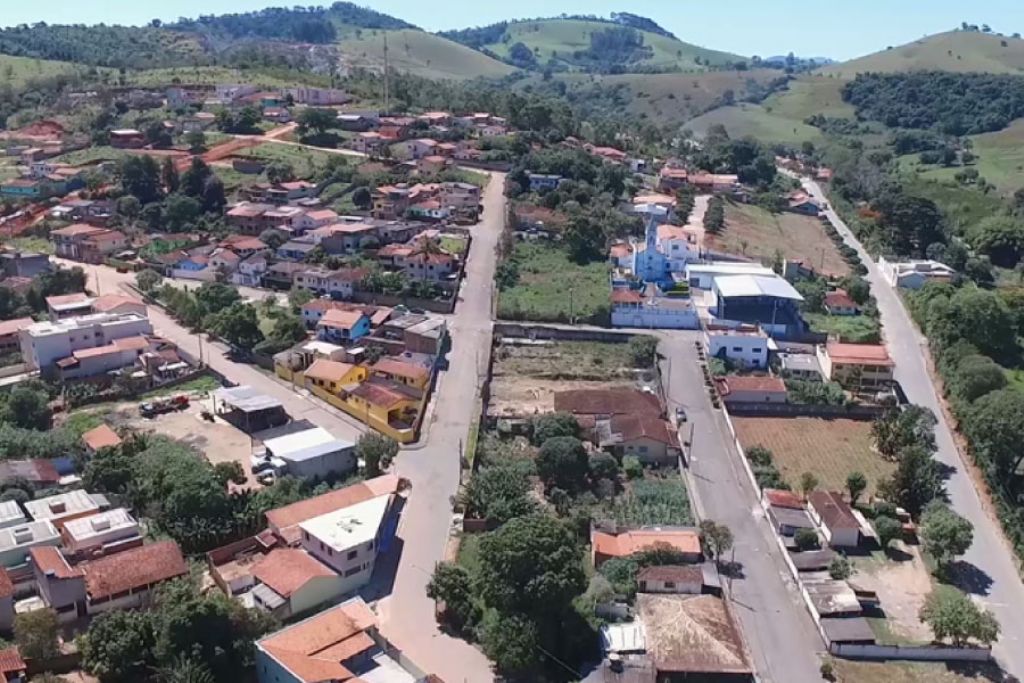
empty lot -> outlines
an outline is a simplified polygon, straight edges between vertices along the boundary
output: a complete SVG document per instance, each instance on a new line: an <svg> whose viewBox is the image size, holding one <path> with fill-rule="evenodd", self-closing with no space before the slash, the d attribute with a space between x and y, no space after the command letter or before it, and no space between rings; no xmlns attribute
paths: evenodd
<svg viewBox="0 0 1024 683"><path fill-rule="evenodd" d="M895 469L895 464L885 460L874 451L871 433L871 422L843 419L797 418L732 417L741 445L746 449L760 445L772 451L775 463L785 480L795 489L803 472L813 472L819 480L819 488L842 491L849 472L860 471L867 477L869 485L865 495L872 495L880 481L888 477Z"/></svg>

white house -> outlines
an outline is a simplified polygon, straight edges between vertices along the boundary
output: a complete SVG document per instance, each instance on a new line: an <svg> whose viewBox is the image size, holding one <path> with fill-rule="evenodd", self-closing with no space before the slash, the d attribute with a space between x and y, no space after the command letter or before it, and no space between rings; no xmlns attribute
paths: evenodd
<svg viewBox="0 0 1024 683"><path fill-rule="evenodd" d="M42 322L31 325L21 330L19 336L23 360L30 368L39 369L48 368L58 360L72 356L73 352L107 345L118 339L154 334L149 319L136 313L116 314L101 313L66 319L54 322Z"/></svg>
<svg viewBox="0 0 1024 683"><path fill-rule="evenodd" d="M937 261L929 260L912 260L900 262L889 260L885 257L879 257L878 265L884 278L892 287L915 290L921 288L928 282L950 282L957 273L954 269Z"/></svg>
<svg viewBox="0 0 1024 683"><path fill-rule="evenodd" d="M860 537L860 525L849 504L843 499L842 494L835 492L815 490L808 494L808 511L813 521L821 527L824 537L831 547L848 548L854 548L859 545Z"/></svg>
<svg viewBox="0 0 1024 683"><path fill-rule="evenodd" d="M377 497L327 513L300 523L301 535L300 546L314 557L330 567L345 579L344 593L353 591L367 584L372 576L381 537L390 506L390 496Z"/></svg>
<svg viewBox="0 0 1024 683"><path fill-rule="evenodd" d="M233 284L241 286L257 287L261 285L263 275L266 273L269 266L268 261L265 255L261 253L256 253L238 263L237 270L232 274L231 279Z"/></svg>
<svg viewBox="0 0 1024 683"><path fill-rule="evenodd" d="M647 296L636 290L615 288L611 294L611 323L613 327L660 329L698 329L700 325L697 311L690 300L685 298L673 298L659 295Z"/></svg>
<svg viewBox="0 0 1024 683"><path fill-rule="evenodd" d="M108 511L72 520L65 523L62 533L65 548L69 554L86 554L112 544L140 537L140 525L125 508L115 508Z"/></svg>
<svg viewBox="0 0 1024 683"><path fill-rule="evenodd" d="M775 342L759 327L744 326L736 329L707 329L705 333L705 347L708 356L727 360L746 369L766 369L768 365L769 352L777 348Z"/></svg>

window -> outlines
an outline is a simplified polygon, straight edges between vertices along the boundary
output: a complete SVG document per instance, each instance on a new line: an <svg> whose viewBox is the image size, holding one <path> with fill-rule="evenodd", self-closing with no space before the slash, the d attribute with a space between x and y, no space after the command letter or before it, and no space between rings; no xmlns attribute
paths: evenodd
<svg viewBox="0 0 1024 683"><path fill-rule="evenodd" d="M663 586L667 589L674 589L675 587L675 583L671 581L665 581Z"/></svg>
<svg viewBox="0 0 1024 683"><path fill-rule="evenodd" d="M319 544L321 552L326 550L326 548L325 544L321 541Z"/></svg>
<svg viewBox="0 0 1024 683"><path fill-rule="evenodd" d="M349 577L354 575L362 571L361 567L357 566L347 570L344 573L344 577Z"/></svg>
<svg viewBox="0 0 1024 683"><path fill-rule="evenodd" d="M640 453L647 453L648 451L648 447L646 446L639 446L638 449Z"/></svg>
<svg viewBox="0 0 1024 683"><path fill-rule="evenodd" d="M352 550L347 553L347 560L351 560L356 558L358 554L358 550Z"/></svg>
<svg viewBox="0 0 1024 683"><path fill-rule="evenodd" d="M735 353L742 353L743 350L742 347L732 347L732 351Z"/></svg>

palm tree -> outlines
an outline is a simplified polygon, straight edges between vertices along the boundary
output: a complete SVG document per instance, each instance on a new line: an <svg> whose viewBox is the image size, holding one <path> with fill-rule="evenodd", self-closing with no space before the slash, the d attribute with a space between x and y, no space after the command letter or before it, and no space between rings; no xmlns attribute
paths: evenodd
<svg viewBox="0 0 1024 683"><path fill-rule="evenodd" d="M205 664L197 660L179 656L170 666L156 668L157 678L161 683L216 683L214 678Z"/></svg>

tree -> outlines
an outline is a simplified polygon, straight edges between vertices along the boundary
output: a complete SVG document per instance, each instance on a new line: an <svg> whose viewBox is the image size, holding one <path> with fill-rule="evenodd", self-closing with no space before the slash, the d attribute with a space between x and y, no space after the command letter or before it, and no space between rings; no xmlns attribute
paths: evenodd
<svg viewBox="0 0 1024 683"><path fill-rule="evenodd" d="M1007 384L1006 374L1002 367L990 358L979 354L973 354L963 357L957 362L954 371L946 376L951 390L958 396L968 402L972 402L991 392L1004 388Z"/></svg>
<svg viewBox="0 0 1024 683"><path fill-rule="evenodd" d="M83 483L87 489L108 493L125 494L133 480L133 458L126 450L123 443L119 446L102 449L86 461L83 476Z"/></svg>
<svg viewBox="0 0 1024 683"><path fill-rule="evenodd" d="M814 529L806 528L800 528L795 534L794 539L797 549L801 551L805 551L815 549L819 547L819 539L817 533Z"/></svg>
<svg viewBox="0 0 1024 683"><path fill-rule="evenodd" d="M259 239L267 245L271 250L275 250L287 241L287 237L282 231L272 228L268 228L260 234Z"/></svg>
<svg viewBox="0 0 1024 683"><path fill-rule="evenodd" d="M883 230L887 241L895 253L903 255L923 254L928 245L938 241L943 241L943 214L933 200L900 192L886 192L879 196L873 204L873 209L880 214L879 223Z"/></svg>
<svg viewBox="0 0 1024 683"><path fill-rule="evenodd" d="M139 289L145 293L149 293L160 287L163 281L163 277L157 272L151 269L147 268L136 274L135 281Z"/></svg>
<svg viewBox="0 0 1024 683"><path fill-rule="evenodd" d="M173 159L168 156L162 160L160 170L160 175L161 181L167 193L174 193L179 189L180 183L180 177L176 166Z"/></svg>
<svg viewBox="0 0 1024 683"><path fill-rule="evenodd" d="M209 330L235 347L249 351L265 338L260 329L255 307L242 303L235 303L226 309L210 315Z"/></svg>
<svg viewBox="0 0 1024 683"><path fill-rule="evenodd" d="M305 304L315 299L315 296L310 290L294 288L289 291L288 297L289 304L295 312L300 311Z"/></svg>
<svg viewBox="0 0 1024 683"><path fill-rule="evenodd" d="M206 138L205 133L201 130L193 130L186 134L185 141L193 154L197 154L203 151L206 147Z"/></svg>
<svg viewBox="0 0 1024 683"><path fill-rule="evenodd" d="M890 460L895 459L902 450L911 446L923 447L930 453L935 451L934 427L937 419L926 407L911 405L904 408L892 408L872 423L872 434L879 452Z"/></svg>
<svg viewBox="0 0 1024 683"><path fill-rule="evenodd" d="M181 175L180 189L183 194L190 197L196 198L201 196L205 184L212 175L213 171L205 161L200 157L197 156L192 158L189 168Z"/></svg>
<svg viewBox="0 0 1024 683"><path fill-rule="evenodd" d="M922 516L920 534L923 546L935 559L940 571L943 571L954 558L965 553L973 542L973 526L968 520L959 515L943 502L936 500L927 506Z"/></svg>
<svg viewBox="0 0 1024 683"><path fill-rule="evenodd" d="M581 441L573 437L554 437L545 441L542 445L536 459L537 473L548 488L557 487L569 491L575 491L583 488L588 472L588 460L586 451Z"/></svg>
<svg viewBox="0 0 1024 683"><path fill-rule="evenodd" d="M215 477L225 488L229 482L240 486L245 484L247 479L245 471L242 465L237 461L223 461L215 464L213 468Z"/></svg>
<svg viewBox="0 0 1024 683"><path fill-rule="evenodd" d="M376 477L389 467L399 450L399 444L391 437L374 432L366 432L360 438L356 447L356 456L363 460L366 473L368 477Z"/></svg>
<svg viewBox="0 0 1024 683"><path fill-rule="evenodd" d="M305 135L310 132L317 134L322 134L337 125L337 112L332 109L324 109L311 107L307 107L298 115L298 128L301 135Z"/></svg>
<svg viewBox="0 0 1024 683"><path fill-rule="evenodd" d="M1010 476L1017 471L1024 454L1020 444L1024 444L1024 394L1016 389L1004 388L986 394L977 399L969 409L962 423L965 432L979 461L990 474L993 480L1003 485Z"/></svg>
<svg viewBox="0 0 1024 683"><path fill-rule="evenodd" d="M644 474L644 467L640 460L635 456L625 456L623 459L623 470L629 480L634 480L643 478Z"/></svg>
<svg viewBox="0 0 1024 683"><path fill-rule="evenodd" d="M536 510L536 502L530 495L531 486L528 477L530 469L517 462L502 462L483 467L471 478L459 495L459 500L467 517L485 519L497 525L503 524L512 519L530 514Z"/></svg>
<svg viewBox="0 0 1024 683"><path fill-rule="evenodd" d="M880 547L885 551L888 549L892 541L901 537L903 532L901 523L893 517L887 516L880 516L875 518L874 525Z"/></svg>
<svg viewBox="0 0 1024 683"><path fill-rule="evenodd" d="M176 193L168 196L164 203L164 217L167 229L174 232L180 231L195 223L202 210L202 206L196 199Z"/></svg>
<svg viewBox="0 0 1024 683"><path fill-rule="evenodd" d="M126 193L135 196L143 205L159 200L161 196L161 191L158 166L152 157L145 155L129 155L124 158L120 166L120 175L122 187Z"/></svg>
<svg viewBox="0 0 1024 683"><path fill-rule="evenodd" d="M154 121L146 126L144 132L147 142L151 144L153 148L158 149L170 147L173 143L173 137L170 132L164 125L162 121Z"/></svg>
<svg viewBox="0 0 1024 683"><path fill-rule="evenodd" d="M1001 267L1012 268L1021 258L1024 253L1024 220L1012 216L1000 215L994 215L983 219L973 226L968 235L970 244L977 251L990 257L993 264Z"/></svg>
<svg viewBox="0 0 1024 683"><path fill-rule="evenodd" d="M805 472L800 476L799 487L805 499L813 490L814 490L819 486L819 480L812 472Z"/></svg>
<svg viewBox="0 0 1024 683"><path fill-rule="evenodd" d="M657 339L646 335L639 335L631 338L629 342L629 350L631 361L634 367L639 368L649 368L653 366L656 359L657 351Z"/></svg>
<svg viewBox="0 0 1024 683"><path fill-rule="evenodd" d="M580 428L575 416L570 413L546 413L532 418L532 435L531 440L533 444L539 446L551 438L560 437L578 437Z"/></svg>
<svg viewBox="0 0 1024 683"><path fill-rule="evenodd" d="M154 663L152 650L155 640L153 624L156 613L149 611L113 611L103 613L91 622L89 628L81 639L82 667L88 672L106 683L132 683L145 679Z"/></svg>
<svg viewBox="0 0 1024 683"><path fill-rule="evenodd" d="M899 505L914 515L918 514L925 506L942 493L942 479L938 464L933 460L930 453L920 446L912 446L904 449L899 455L897 468L888 480L883 481L878 488L883 497Z"/></svg>
<svg viewBox="0 0 1024 683"><path fill-rule="evenodd" d="M39 660L45 660L53 658L59 654L59 644L58 640L59 628L56 612L51 609L47 608L15 615L13 626L15 641L23 657Z"/></svg>
<svg viewBox="0 0 1024 683"><path fill-rule="evenodd" d="M369 189L365 186L361 186L352 191L352 202L357 208L365 210L370 208L372 204L372 196Z"/></svg>
<svg viewBox="0 0 1024 683"><path fill-rule="evenodd" d="M614 482L618 479L619 469L618 462L613 455L605 452L599 452L592 454L589 458L589 467L591 479L595 481L603 479Z"/></svg>
<svg viewBox="0 0 1024 683"><path fill-rule="evenodd" d="M293 166L287 162L275 162L268 165L265 170L268 181L272 183L279 183L294 180L295 176L295 172Z"/></svg>
<svg viewBox="0 0 1024 683"><path fill-rule="evenodd" d="M731 530L727 525L717 523L709 519L705 519L700 524L700 529L708 554L715 560L720 560L723 554L732 548L734 539Z"/></svg>
<svg viewBox="0 0 1024 683"><path fill-rule="evenodd" d="M510 615L492 611L486 615L481 626L480 640L484 652L502 673L514 680L536 680L535 672L539 663L538 653L542 644L537 625L527 618L517 614Z"/></svg>
<svg viewBox="0 0 1024 683"><path fill-rule="evenodd" d="M206 665L195 659L179 656L171 665L157 667L157 677L160 683L217 683Z"/></svg>
<svg viewBox="0 0 1024 683"><path fill-rule="evenodd" d="M843 580L847 579L852 575L853 571L852 565L845 555L839 554L834 557L829 566L829 573L831 578L835 580Z"/></svg>
<svg viewBox="0 0 1024 683"><path fill-rule="evenodd" d="M52 412L49 406L49 397L46 392L29 386L16 385L8 394L3 404L3 409L0 413L0 420L21 428L41 430L49 430L52 422Z"/></svg>
<svg viewBox="0 0 1024 683"><path fill-rule="evenodd" d="M449 625L458 633L473 627L480 617L480 611L474 600L472 578L466 568L447 562L443 562L436 565L430 581L427 586L427 594L432 600L444 602L444 616Z"/></svg>
<svg viewBox="0 0 1024 683"><path fill-rule="evenodd" d="M477 592L487 605L504 614L516 613L540 617L564 612L571 604L572 600L586 588L586 579L582 566L582 550L568 527L555 518L542 514L533 514L511 520L500 528L484 536L480 544Z"/></svg>
<svg viewBox="0 0 1024 683"><path fill-rule="evenodd" d="M241 296L234 287L221 283L204 283L195 293L195 298L203 314L219 312L241 301Z"/></svg>
<svg viewBox="0 0 1024 683"><path fill-rule="evenodd" d="M858 471L855 471L848 474L846 481L846 487L850 496L851 506L856 506L857 501L861 494L866 490L868 482L864 474Z"/></svg>
<svg viewBox="0 0 1024 683"><path fill-rule="evenodd" d="M571 218L563 233L563 240L567 247L570 257L578 263L584 264L599 259L604 255L606 240L602 226L594 222L587 216L583 214L577 214Z"/></svg>
<svg viewBox="0 0 1024 683"><path fill-rule="evenodd" d="M991 612L980 607L965 594L957 589L947 586L939 586L928 595L919 615L921 621L929 625L936 639L941 641L950 640L954 647L963 647L971 640L975 640L984 645L989 645L998 638L1000 630L998 622Z"/></svg>

